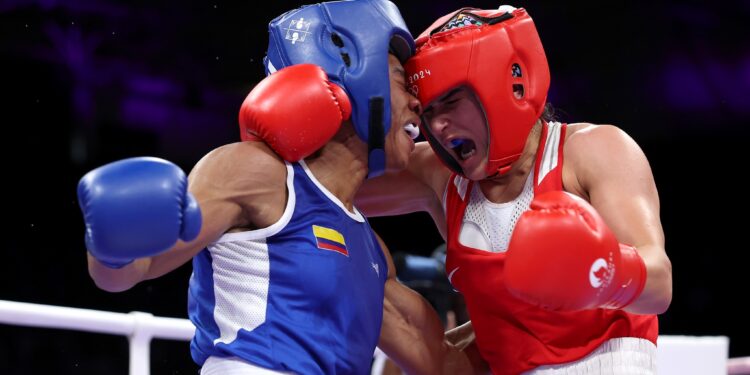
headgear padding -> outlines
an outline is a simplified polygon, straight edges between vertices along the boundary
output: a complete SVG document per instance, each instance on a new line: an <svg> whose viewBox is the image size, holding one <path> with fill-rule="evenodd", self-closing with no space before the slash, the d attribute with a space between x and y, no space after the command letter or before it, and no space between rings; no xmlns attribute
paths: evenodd
<svg viewBox="0 0 750 375"><path fill-rule="evenodd" d="M404 63L414 52L414 41L398 9L392 2L385 0L355 0L351 1L335 1L309 5L287 12L273 20L269 25L269 46L264 61L268 75L286 66L303 63L312 63L322 67L331 81L343 87L352 102L352 120L357 134L369 146L369 178L382 174L385 168L385 154L384 149L385 137L391 125L391 105L388 54L389 50Z"/></svg>
<svg viewBox="0 0 750 375"><path fill-rule="evenodd" d="M519 158L531 129L543 112L550 81L549 67L539 36L532 20L523 8L502 7L497 10L481 10L473 8L464 8L440 18L417 39L417 53L405 66L411 90L424 106L439 98L450 90L462 86L473 90L485 113L489 135L487 172L489 176L509 170L510 164ZM463 174L460 164L434 139L428 125L423 121L422 130L443 162L457 173Z"/></svg>

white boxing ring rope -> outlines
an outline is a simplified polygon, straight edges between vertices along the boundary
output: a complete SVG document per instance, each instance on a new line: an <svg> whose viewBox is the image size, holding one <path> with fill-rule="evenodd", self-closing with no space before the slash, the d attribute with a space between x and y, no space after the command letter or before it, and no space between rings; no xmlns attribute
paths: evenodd
<svg viewBox="0 0 750 375"><path fill-rule="evenodd" d="M176 318L156 317L149 313L142 312L120 313L17 302L0 300L0 323L23 326L66 329L127 336L129 341L129 375L148 375L150 371L150 342L152 338L188 341L193 337L195 329L189 320Z"/></svg>
<svg viewBox="0 0 750 375"><path fill-rule="evenodd" d="M74 330L128 336L130 350L129 375L150 375L150 342L152 338L188 341L194 336L194 327L188 319L156 317L149 313L141 312L121 313L0 300L0 324ZM724 336L680 336L660 335L658 341L658 371L660 375L687 375L691 374L702 375L750 375L750 357L728 358L728 338Z"/></svg>

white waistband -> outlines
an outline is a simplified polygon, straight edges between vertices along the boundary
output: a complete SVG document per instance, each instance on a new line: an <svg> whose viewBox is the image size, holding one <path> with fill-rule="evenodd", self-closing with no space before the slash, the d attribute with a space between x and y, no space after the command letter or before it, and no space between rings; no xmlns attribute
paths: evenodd
<svg viewBox="0 0 750 375"><path fill-rule="evenodd" d="M235 357L231 357L225 358L212 356L207 359L201 369L200 375L288 375L293 373L287 372L281 372L256 366Z"/></svg>
<svg viewBox="0 0 750 375"><path fill-rule="evenodd" d="M626 337L611 339L605 342L587 356L579 360L562 364L541 366L533 370L523 373L527 375L582 375L587 374L618 375L656 375L656 346L650 341L640 338Z"/></svg>

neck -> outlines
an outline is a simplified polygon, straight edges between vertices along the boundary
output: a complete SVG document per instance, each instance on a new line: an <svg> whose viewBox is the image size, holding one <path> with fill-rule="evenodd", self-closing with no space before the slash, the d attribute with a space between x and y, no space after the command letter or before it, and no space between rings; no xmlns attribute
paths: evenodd
<svg viewBox="0 0 750 375"><path fill-rule="evenodd" d="M316 153L305 160L310 170L321 184L341 201L349 211L353 211L353 205L354 197L367 175L367 145L357 137L350 123L344 123L338 133Z"/></svg>
<svg viewBox="0 0 750 375"><path fill-rule="evenodd" d="M492 176L479 181L479 185L486 198L495 203L501 203L510 201L516 198L522 191L529 174L533 169L539 144L543 124L539 119L532 128L528 136L523 150L518 160L513 163L509 171L501 175Z"/></svg>

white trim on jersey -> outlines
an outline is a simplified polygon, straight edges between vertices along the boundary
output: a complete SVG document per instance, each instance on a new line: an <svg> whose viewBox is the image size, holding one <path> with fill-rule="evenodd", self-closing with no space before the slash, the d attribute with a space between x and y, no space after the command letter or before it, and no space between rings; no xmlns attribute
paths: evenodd
<svg viewBox="0 0 750 375"><path fill-rule="evenodd" d="M358 211L356 207L353 207L354 212L350 212L338 198L321 184L309 169L304 160L300 160L299 162L303 169L312 181L320 190L323 193L334 203L344 211L349 217L358 222L365 222L363 215Z"/></svg>
<svg viewBox="0 0 750 375"><path fill-rule="evenodd" d="M457 175L454 179L454 184L461 199L464 200L466 199L466 194L469 181L467 178Z"/></svg>
<svg viewBox="0 0 750 375"><path fill-rule="evenodd" d="M282 230L288 223L291 219L293 214L296 202L296 196L294 186L294 171L293 167L290 163L286 162L287 174L286 183L289 197L284 211L281 218L273 224L265 228L240 232L226 233L213 243L209 245L225 242L248 240L253 240L266 238L276 234Z"/></svg>
<svg viewBox="0 0 750 375"><path fill-rule="evenodd" d="M212 258L214 305L213 317L219 329L219 336L213 343L229 343L235 340L240 329L251 331L265 322L270 280L270 267L269 250L266 239L282 230L292 218L296 202L296 196L294 186L294 170L291 164L285 162L287 170L286 184L289 194L286 206L281 218L275 223L265 228L243 232L227 233L208 246Z"/></svg>
<svg viewBox="0 0 750 375"><path fill-rule="evenodd" d="M550 122L548 125L548 131L542 158L542 162L539 168L539 174L537 177L536 185L539 185L550 171L556 167L558 162L558 153L560 141L560 134L562 127L561 123L557 122Z"/></svg>

